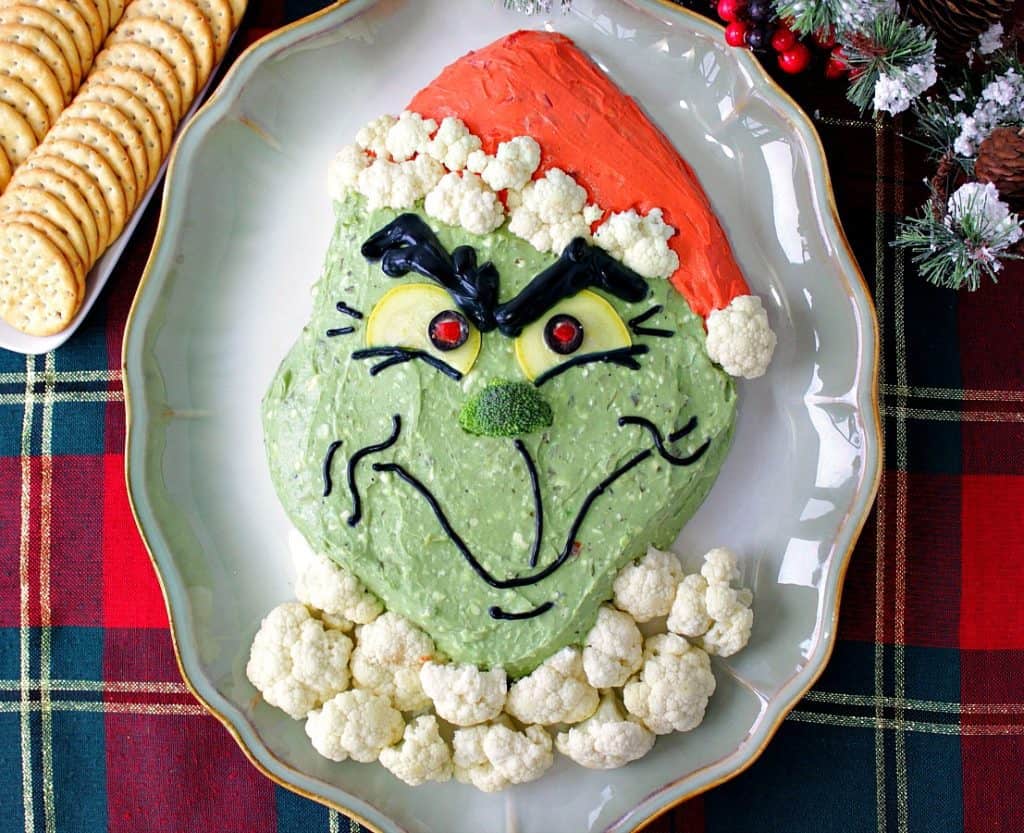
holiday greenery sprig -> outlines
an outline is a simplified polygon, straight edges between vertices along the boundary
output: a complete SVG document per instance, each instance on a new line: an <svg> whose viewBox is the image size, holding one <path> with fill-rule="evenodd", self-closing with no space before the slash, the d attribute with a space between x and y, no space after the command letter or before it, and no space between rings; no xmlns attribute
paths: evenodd
<svg viewBox="0 0 1024 833"><path fill-rule="evenodd" d="M553 0L504 0L504 8L529 15L540 14L547 14L551 13L555 4ZM559 0L559 4L563 12L568 11L571 5L571 0Z"/></svg>
<svg viewBox="0 0 1024 833"><path fill-rule="evenodd" d="M921 276L936 286L958 289L965 287L972 291L978 289L986 277L995 282L1005 260L1021 258L1010 250L1024 235L1018 216L1010 213L1008 206L999 199L998 191L992 184L966 183L944 205L940 194L933 191L932 197L919 215L903 221L894 245L909 250Z"/></svg>
<svg viewBox="0 0 1024 833"><path fill-rule="evenodd" d="M876 109L896 113L907 109L911 101L935 83L937 76L935 65L936 40L923 25L913 23L894 10L884 12L876 17L864 28L844 31L840 36L846 61L851 68L852 82L847 92L848 99L863 111L872 106Z"/></svg>

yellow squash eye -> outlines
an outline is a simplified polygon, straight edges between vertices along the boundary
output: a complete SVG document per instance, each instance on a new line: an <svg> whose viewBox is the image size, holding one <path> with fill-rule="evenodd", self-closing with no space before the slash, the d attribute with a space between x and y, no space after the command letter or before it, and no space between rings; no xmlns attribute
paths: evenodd
<svg viewBox="0 0 1024 833"><path fill-rule="evenodd" d="M583 290L574 296L558 303L537 320L525 327L515 342L515 352L519 365L528 379L534 380L560 364L580 356L631 347L631 339L627 327L610 303L594 292Z"/></svg>
<svg viewBox="0 0 1024 833"><path fill-rule="evenodd" d="M367 347L399 347L423 351L441 360L464 375L471 369L480 351L481 339L479 331L457 308L451 296L443 288L429 284L400 284L391 289L382 296L371 312L365 330Z"/></svg>

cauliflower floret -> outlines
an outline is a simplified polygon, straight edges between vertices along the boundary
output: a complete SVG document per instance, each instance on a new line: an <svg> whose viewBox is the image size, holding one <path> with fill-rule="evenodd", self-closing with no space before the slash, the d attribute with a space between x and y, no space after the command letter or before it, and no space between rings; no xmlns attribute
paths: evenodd
<svg viewBox="0 0 1024 833"><path fill-rule="evenodd" d="M508 230L526 240L538 251L551 251L559 255L574 237L590 238L590 226L583 214L587 196L586 192L573 178L557 167L547 170L544 177L530 182L519 192L509 191L508 202L511 212Z"/></svg>
<svg viewBox="0 0 1024 833"><path fill-rule="evenodd" d="M499 227L504 221L504 208L494 192L488 188L478 175L470 172L446 174L426 196L424 208L428 215L448 224L460 227L475 234L486 234Z"/></svg>
<svg viewBox="0 0 1024 833"><path fill-rule="evenodd" d="M379 159L387 160L386 138L391 127L397 123L397 119L390 115L383 115L373 120L360 129L356 134L355 140L357 145L361 148L372 153Z"/></svg>
<svg viewBox="0 0 1024 833"><path fill-rule="evenodd" d="M423 119L420 114L409 111L403 111L400 115L399 119L390 126L385 137L385 146L392 159L397 162L408 160L418 153L425 153L431 136L437 129L437 123L432 119Z"/></svg>
<svg viewBox="0 0 1024 833"><path fill-rule="evenodd" d="M528 726L521 732L514 729L506 717L494 723L455 730L453 741L453 755L455 778L461 782L470 784L485 792L496 792L511 784L525 783L539 778L553 763L552 739L540 726Z"/></svg>
<svg viewBox="0 0 1024 833"><path fill-rule="evenodd" d="M596 622L587 637L582 658L584 670L591 685L598 689L620 687L638 670L642 662L642 635L631 616L605 604L599 609Z"/></svg>
<svg viewBox="0 0 1024 833"><path fill-rule="evenodd" d="M445 117L432 140L425 145L424 152L443 164L449 171L462 171L466 166L469 155L481 147L481 140L470 132L464 123L456 117Z"/></svg>
<svg viewBox="0 0 1024 833"><path fill-rule="evenodd" d="M343 200L349 191L356 190L359 173L370 165L371 159L362 149L355 145L348 145L340 149L328 166L327 185L328 194L333 200Z"/></svg>
<svg viewBox="0 0 1024 833"><path fill-rule="evenodd" d="M711 311L706 320L707 332L706 347L708 356L730 375L752 379L764 375L770 363L777 341L776 335L770 328L766 312L758 296L747 295L734 298L725 309Z"/></svg>
<svg viewBox="0 0 1024 833"><path fill-rule="evenodd" d="M624 714L612 692L606 692L602 697L598 710L584 722L557 735L555 743L558 750L581 766L593 769L612 769L621 767L646 755L654 745L655 736L636 718Z"/></svg>
<svg viewBox="0 0 1024 833"><path fill-rule="evenodd" d="M491 158L481 149L476 149L467 156L466 169L474 173L481 174L486 168L488 163Z"/></svg>
<svg viewBox="0 0 1024 833"><path fill-rule="evenodd" d="M452 763L451 752L439 732L437 718L431 714L417 718L406 726L402 741L399 745L383 749L379 756L380 763L399 779L412 786L418 786L428 781L443 782L450 780L452 773Z"/></svg>
<svg viewBox="0 0 1024 833"><path fill-rule="evenodd" d="M529 675L520 679L510 687L505 710L523 724L577 723L592 714L598 705L599 697L597 690L588 683L584 672L581 652L578 648L565 647L549 658Z"/></svg>
<svg viewBox="0 0 1024 833"><path fill-rule="evenodd" d="M430 697L439 716L456 726L470 726L494 719L502 712L507 694L507 678L504 669L499 667L483 672L472 665L457 665L428 662L420 669L420 679L423 690Z"/></svg>
<svg viewBox="0 0 1024 833"><path fill-rule="evenodd" d="M530 180L540 163L541 151L537 142L530 136L518 136L508 141L499 144L494 157L489 157L485 166L480 173L484 181L495 191L509 189L518 190L523 188Z"/></svg>
<svg viewBox="0 0 1024 833"><path fill-rule="evenodd" d="M404 722L401 715L386 698L359 689L340 693L325 703L322 708L309 714L305 727L306 732L317 752L334 761L343 761L350 757L355 760L368 763L376 760L383 749L399 741L403 734Z"/></svg>
<svg viewBox="0 0 1024 833"><path fill-rule="evenodd" d="M654 734L667 734L673 731L688 731L698 726L703 719L708 700L713 693L716 685L707 652L673 633L651 636L644 646L644 663L639 674L630 680L623 689L623 697L626 709L641 720Z"/></svg>
<svg viewBox="0 0 1024 833"><path fill-rule="evenodd" d="M740 573L738 569L738 558L736 554L727 548L719 547L711 550L704 555L704 563L701 568L701 574L706 580L709 585L716 584L727 584L740 579Z"/></svg>
<svg viewBox="0 0 1024 833"><path fill-rule="evenodd" d="M380 601L362 585L360 581L346 569L322 555L315 553L301 534L294 529L290 531L288 543L296 573L295 590L297 598L304 603L324 612L323 620L335 626L346 619L362 625L371 622L381 613L383 607Z"/></svg>
<svg viewBox="0 0 1024 833"><path fill-rule="evenodd" d="M433 188L444 174L444 168L435 160L425 154L403 162L390 162L379 158L358 174L357 189L367 200L367 206L371 211L383 207L399 209L410 208Z"/></svg>
<svg viewBox="0 0 1024 833"><path fill-rule="evenodd" d="M582 214L584 219L588 226L599 220L604 215L604 210L599 206L595 204L589 204L584 207Z"/></svg>
<svg viewBox="0 0 1024 833"><path fill-rule="evenodd" d="M706 553L700 574L689 575L680 583L667 624L669 630L687 637L704 637L698 641L708 654L730 656L744 647L749 640L754 616L750 608L753 596L749 589L731 587L740 577L735 553L725 548L716 548Z"/></svg>
<svg viewBox="0 0 1024 833"><path fill-rule="evenodd" d="M296 719L302 718L322 703L348 687L349 681L348 665L353 642L341 631L324 628L323 624L312 616L304 605L293 602L279 605L267 615L253 641L246 671L248 678L261 693L268 704L278 707Z"/></svg>
<svg viewBox="0 0 1024 833"><path fill-rule="evenodd" d="M356 629L356 646L351 658L351 673L358 687L392 699L400 711L417 711L430 706L430 700L425 694L420 683L420 670L423 664L433 658L435 648L432 639L401 616L392 612L386 612L369 624Z"/></svg>
<svg viewBox="0 0 1024 833"><path fill-rule="evenodd" d="M673 553L661 551L651 547L643 558L624 567L616 576L613 586L613 601L616 607L628 613L638 622L642 623L669 613L675 597L677 584L682 579L683 571L678 559Z"/></svg>
<svg viewBox="0 0 1024 833"><path fill-rule="evenodd" d="M679 268L679 257L668 245L667 241L676 233L675 229L664 222L661 209L654 208L645 216L639 215L635 210L613 213L594 233L595 242L634 271L647 278L667 278Z"/></svg>
<svg viewBox="0 0 1024 833"><path fill-rule="evenodd" d="M711 626L712 620L708 613L706 598L708 583L701 574L692 574L686 576L678 585L676 595L667 622L668 629L683 636L695 637L703 635Z"/></svg>
<svg viewBox="0 0 1024 833"><path fill-rule="evenodd" d="M749 589L736 590L718 585L708 589L708 610L715 620L708 631L702 636L701 643L707 653L724 657L731 656L746 646L750 638L753 622L753 613L750 607L753 595Z"/></svg>

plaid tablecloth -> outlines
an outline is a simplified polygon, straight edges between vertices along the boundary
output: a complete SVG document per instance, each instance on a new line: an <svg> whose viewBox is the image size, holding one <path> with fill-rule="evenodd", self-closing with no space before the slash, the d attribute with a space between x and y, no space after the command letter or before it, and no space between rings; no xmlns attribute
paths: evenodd
<svg viewBox="0 0 1024 833"><path fill-rule="evenodd" d="M838 644L824 677L789 716L761 758L738 778L677 808L649 826L648 833L860 833L1020 833L1024 826L1024 268L1008 269L999 284L972 295L931 288L886 243L893 235L894 218L923 199L924 160L893 124L860 119L843 101L842 87L807 76L787 84L815 120L828 152L842 219L875 296L882 333L881 403L888 451L878 503L862 535L846 580ZM224 729L191 698L177 673L159 589L132 520L123 483L124 414L119 355L125 317L153 239L158 208L154 200L100 302L78 334L55 354L28 358L0 350L0 831L179 833L188 831L308 833L361 830L355 822L275 786L251 767ZM279 25L312 11L310 2L254 2L233 52Z"/></svg>

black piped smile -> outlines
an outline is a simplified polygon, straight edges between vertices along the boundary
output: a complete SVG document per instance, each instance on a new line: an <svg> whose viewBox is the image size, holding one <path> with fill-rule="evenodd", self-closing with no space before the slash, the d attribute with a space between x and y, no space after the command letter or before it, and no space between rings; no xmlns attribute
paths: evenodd
<svg viewBox="0 0 1024 833"><path fill-rule="evenodd" d="M394 474L420 494L433 512L444 532L468 564L485 583L499 590L531 586L540 582L557 572L579 548L577 537L584 521L594 503L619 479L656 453L672 466L689 466L699 461L711 446L710 438L688 456L680 457L667 450L662 432L650 420L637 416L624 416L617 421L620 426L639 425L652 434L656 446L640 451L599 482L584 498L567 533L564 544L557 557L545 567L528 575L499 578L486 569L455 529L432 490L398 462L374 462L371 468L377 472ZM359 449L350 458L347 468L347 479L353 507L348 524L354 527L362 518L362 505L355 476L358 464L367 457L393 447L400 437L402 422L399 414L392 417L392 432L386 439ZM523 458L531 481L535 524L534 539L529 560L530 569L536 568L543 531L543 503L536 467L526 445L517 439L513 445ZM533 610L521 613L509 613L496 606L488 610L493 619L520 620L543 614L553 607L554 602L546 602ZM330 468L340 442L336 441L329 445L323 465L326 498L330 493ZM698 427L695 415L681 428L670 433L667 440L673 442L692 433Z"/></svg>

